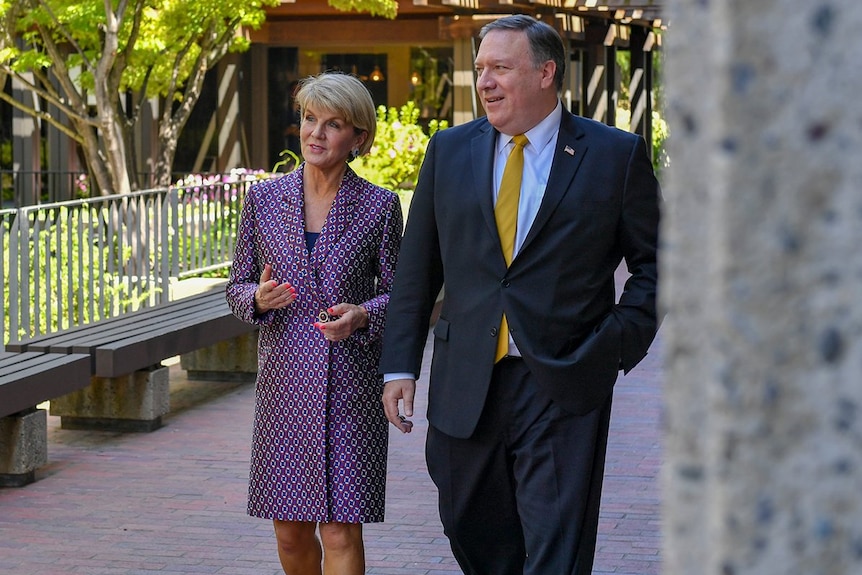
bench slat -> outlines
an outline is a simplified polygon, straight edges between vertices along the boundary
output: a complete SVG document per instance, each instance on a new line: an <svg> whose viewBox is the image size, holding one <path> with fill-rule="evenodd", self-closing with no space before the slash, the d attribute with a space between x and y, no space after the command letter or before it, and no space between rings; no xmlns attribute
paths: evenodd
<svg viewBox="0 0 862 575"><path fill-rule="evenodd" d="M258 327L241 321L233 315L221 315L189 321L183 324L167 326L164 330L152 330L98 346L95 351L95 374L102 377L115 377L153 365L165 359L212 345L254 331Z"/></svg>
<svg viewBox="0 0 862 575"><path fill-rule="evenodd" d="M158 317L167 322L172 314L183 314L185 309L190 309L200 306L204 307L212 305L227 305L224 299L224 288L211 290L148 308L144 308L129 313L88 324L67 329L59 332L38 336L23 340L11 341L5 345L6 351L16 352L33 351L49 352L47 351L66 352L70 349L69 342L79 342L94 334L104 334L109 333L113 330L124 330L128 323L152 318L158 322Z"/></svg>
<svg viewBox="0 0 862 575"><path fill-rule="evenodd" d="M89 374L109 378L122 376L157 364L171 357L206 347L256 330L257 326L241 321L233 315L224 297L224 288L222 287L167 303L52 334L7 344L6 349L11 351L85 355L90 356Z"/></svg>
<svg viewBox="0 0 862 575"><path fill-rule="evenodd" d="M91 356L87 354L47 354L31 352L16 354L5 352L0 357L0 418L32 407L47 400L84 388L91 383Z"/></svg>
<svg viewBox="0 0 862 575"><path fill-rule="evenodd" d="M188 307L175 307L169 310L150 307L151 313L138 313L124 317L121 321L114 322L110 325L93 324L93 329L76 334L67 334L61 339L44 342L38 346L29 345L27 350L35 350L65 353L91 353L98 347L107 342L126 338L136 333L143 333L153 329L162 329L171 325L183 323L202 314L231 314L227 305L221 297L221 302L206 301L192 302Z"/></svg>

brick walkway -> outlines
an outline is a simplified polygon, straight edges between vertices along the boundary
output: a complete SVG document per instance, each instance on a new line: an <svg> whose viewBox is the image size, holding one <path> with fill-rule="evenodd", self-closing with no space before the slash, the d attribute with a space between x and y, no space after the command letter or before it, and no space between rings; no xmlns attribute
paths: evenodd
<svg viewBox="0 0 862 575"><path fill-rule="evenodd" d="M253 385L191 382L174 366L171 377L172 409L162 429L144 435L60 430L57 417L49 417L49 463L37 473L37 482L21 489L0 489L0 573L27 575L87 575L182 574L280 575L270 523L245 516L247 465L253 405ZM660 341L640 366L618 382L613 413L595 575L653 575L659 573L659 504L657 478L661 457L659 441ZM366 526L368 574L459 575L438 520L434 488L427 475L423 457L425 422L421 380L413 434L391 434L387 523Z"/></svg>

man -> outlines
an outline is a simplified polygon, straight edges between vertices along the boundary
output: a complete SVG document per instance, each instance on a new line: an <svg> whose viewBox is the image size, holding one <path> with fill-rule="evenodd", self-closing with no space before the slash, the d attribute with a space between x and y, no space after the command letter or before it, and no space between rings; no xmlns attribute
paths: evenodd
<svg viewBox="0 0 862 575"><path fill-rule="evenodd" d="M387 316L381 371L387 376L383 400L388 419L403 432L410 432L415 386L431 311L444 281L446 294L435 330L429 389L426 455L430 475L438 488L441 519L455 557L466 575L586 575L592 571L613 384L620 369L628 371L642 359L656 332L656 259L660 195L643 138L563 111L559 98L566 59L561 38L550 26L518 14L485 25L476 59L477 88L487 116L434 134L429 144L412 203ZM630 274L619 302L615 304L614 272L624 257ZM515 186L514 234L503 222L511 187ZM515 183L506 167L511 149L515 149L517 172Z"/></svg>

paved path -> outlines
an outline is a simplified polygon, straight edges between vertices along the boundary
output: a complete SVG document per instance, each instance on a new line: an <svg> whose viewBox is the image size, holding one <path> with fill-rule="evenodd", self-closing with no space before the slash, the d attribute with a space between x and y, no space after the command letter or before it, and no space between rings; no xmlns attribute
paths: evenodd
<svg viewBox="0 0 862 575"><path fill-rule="evenodd" d="M60 430L58 417L49 417L49 464L37 471L37 482L23 488L0 489L0 573L14 575L132 575L157 573L161 575L280 575L270 522L245 516L246 479L253 404L253 385L187 381L177 367L171 368L172 408L163 428L145 435ZM659 573L659 507L657 477L661 456L659 441L660 338L652 353L636 369L618 382L612 419L595 575L654 575ZM426 426L421 380L413 434L391 434L387 523L366 526L368 575L459 575L437 517L435 490L427 475L422 454Z"/></svg>

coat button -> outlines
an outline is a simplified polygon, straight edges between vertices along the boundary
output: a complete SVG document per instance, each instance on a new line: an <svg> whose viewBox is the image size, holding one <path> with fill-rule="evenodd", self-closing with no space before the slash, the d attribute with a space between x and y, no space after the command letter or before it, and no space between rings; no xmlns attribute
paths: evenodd
<svg viewBox="0 0 862 575"><path fill-rule="evenodd" d="M501 282L502 287L507 288L510 286L510 283L508 279L503 279Z"/></svg>
<svg viewBox="0 0 862 575"><path fill-rule="evenodd" d="M498 328L494 327L490 329L490 335L493 337L497 337L498 333Z"/></svg>

